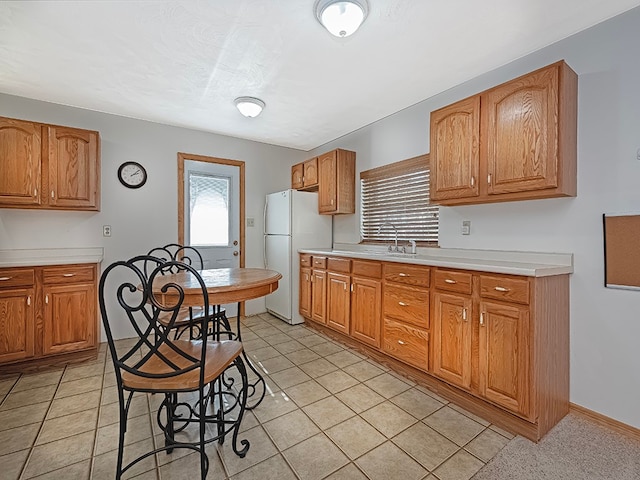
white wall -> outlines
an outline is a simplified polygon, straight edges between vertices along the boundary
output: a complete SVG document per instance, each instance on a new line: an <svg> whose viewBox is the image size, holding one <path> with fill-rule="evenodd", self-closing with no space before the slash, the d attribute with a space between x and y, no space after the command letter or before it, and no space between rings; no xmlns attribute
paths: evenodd
<svg viewBox="0 0 640 480"><path fill-rule="evenodd" d="M576 198L541 200L472 206L441 208L440 245L444 247L574 253L575 268L571 283L571 401L640 429L640 292L609 289L603 287L602 213L640 211L640 161L635 157L640 144L640 58L637 51L640 40L640 7L633 10L424 101L387 118L313 151L317 153L340 147L357 151L357 172L429 152L429 115L431 111L561 59L565 59L579 76L578 161L578 194ZM358 213L334 219L334 241L354 243L359 241ZM460 230L462 219L471 221L471 236L461 236ZM403 88L399 77L398 88Z"/></svg>
<svg viewBox="0 0 640 480"><path fill-rule="evenodd" d="M45 210L0 209L0 249L75 247L104 247L104 260L102 266L146 252L155 246L177 241L177 153L182 152L245 161L246 197L246 217L255 217L255 226L246 228L245 262L247 267L263 267L263 200L267 193L289 188L291 165L307 157L304 152L235 138L163 125L0 94L0 116L36 121L99 131L101 136L102 184L101 212L65 212ZM139 190L125 189L115 176L119 165L126 160L134 160L144 165L148 173L147 183ZM264 298L246 302L246 314L266 312ZM130 337L132 332L122 324L113 329L117 338ZM102 225L112 225L112 237L102 237Z"/></svg>

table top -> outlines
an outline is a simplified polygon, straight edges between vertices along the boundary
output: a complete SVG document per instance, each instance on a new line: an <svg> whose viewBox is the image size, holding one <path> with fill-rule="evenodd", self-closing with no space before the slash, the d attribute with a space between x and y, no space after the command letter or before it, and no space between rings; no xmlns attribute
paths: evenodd
<svg viewBox="0 0 640 480"><path fill-rule="evenodd" d="M221 304L245 301L263 296L273 292L278 288L278 282L283 276L279 273L272 270L257 268L219 268L199 271L208 292L210 304ZM153 289L155 293L159 294L163 286L169 284L177 284L185 291L185 305L189 305L189 295L199 296L201 292L200 285L195 276L189 272L180 272L173 274L160 276L155 279ZM167 293L166 297L171 298L171 288Z"/></svg>

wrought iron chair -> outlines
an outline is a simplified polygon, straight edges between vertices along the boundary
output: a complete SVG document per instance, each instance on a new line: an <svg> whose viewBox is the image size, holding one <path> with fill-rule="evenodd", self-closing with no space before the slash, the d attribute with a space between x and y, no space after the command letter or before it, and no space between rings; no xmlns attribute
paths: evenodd
<svg viewBox="0 0 640 480"><path fill-rule="evenodd" d="M164 273L175 273L183 269L180 265L185 264L189 265L198 270L202 270L204 266L202 255L195 247L182 245L175 243L171 243L161 247L156 247L149 251L147 255L159 258L166 262L171 261L182 262L164 269ZM188 331L191 338L198 338L201 333L197 328L200 324L204 314L202 309L198 307L184 307L180 312L174 324L174 334L175 338L180 338L184 333ZM210 305L208 315L211 322L207 324L209 331L216 321L223 323L228 330L230 330L230 325L226 315L226 310L219 305ZM168 315L161 315L159 320L162 325L168 326Z"/></svg>
<svg viewBox="0 0 640 480"><path fill-rule="evenodd" d="M241 439L242 448L238 448L238 435L247 400L247 373L241 356L243 349L241 342L234 340L217 340L203 334L199 340L184 340L172 338L170 334L184 307L185 293L182 287L175 283L166 283L160 288L157 281L169 269L175 268L189 272L199 283L201 294L201 308L207 312L209 307L207 291L202 278L192 266L174 260L166 262L156 257L139 256L126 261L118 261L107 267L101 276L99 287L99 299L101 315L116 376L120 410L120 423L116 478L120 479L123 473L141 460L162 451L169 453L176 447L199 451L201 479L205 479L209 463L204 444L216 441L222 443L227 435L232 433L232 448L237 455L244 458L249 448L249 442ZM158 411L157 418L165 437L165 445L144 454L123 467L123 456L128 410L135 392L162 393L165 397ZM118 349L113 337L112 322L121 322L125 317L136 332L136 342L130 347ZM221 381L223 373L231 367L237 368L240 380L235 390ZM198 441L187 441L179 438L175 435L194 423L198 430ZM178 400L178 394L195 398L192 404ZM168 324L163 326L158 320L161 315L169 317ZM204 329L209 319L202 316L200 328ZM215 433L211 434L205 424L213 424Z"/></svg>

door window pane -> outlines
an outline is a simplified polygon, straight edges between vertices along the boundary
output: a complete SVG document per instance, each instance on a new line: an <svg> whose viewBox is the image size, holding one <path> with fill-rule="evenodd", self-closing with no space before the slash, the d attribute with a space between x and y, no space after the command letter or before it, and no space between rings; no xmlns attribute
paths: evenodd
<svg viewBox="0 0 640 480"><path fill-rule="evenodd" d="M201 173L189 172L189 216L190 244L205 246L229 246L230 198L230 178L214 176Z"/></svg>

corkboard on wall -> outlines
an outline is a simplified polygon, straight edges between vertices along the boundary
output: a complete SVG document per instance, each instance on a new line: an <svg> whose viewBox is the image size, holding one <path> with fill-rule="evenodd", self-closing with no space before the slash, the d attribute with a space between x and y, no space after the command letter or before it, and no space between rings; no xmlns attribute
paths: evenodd
<svg viewBox="0 0 640 480"><path fill-rule="evenodd" d="M603 214L603 221L604 235L605 281L605 287L640 290L640 214Z"/></svg>

